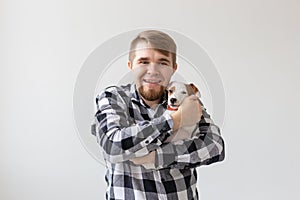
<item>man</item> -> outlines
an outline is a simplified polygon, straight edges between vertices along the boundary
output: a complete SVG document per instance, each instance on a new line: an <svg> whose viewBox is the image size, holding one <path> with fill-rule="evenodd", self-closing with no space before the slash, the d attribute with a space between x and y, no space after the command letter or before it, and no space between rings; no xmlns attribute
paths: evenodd
<svg viewBox="0 0 300 200"><path fill-rule="evenodd" d="M177 68L176 59L176 44L170 36L160 31L151 30L140 33L131 43L128 66L135 78L135 83L124 86L108 87L99 94L96 99L97 111L95 115L95 121L92 125L92 133L97 136L97 140L102 148L107 170L105 178L108 185L106 199L115 200L136 200L148 199L155 200L159 199L170 200L195 200L199 198L196 186L197 179L196 166L205 165L224 160L224 143L219 129L212 121L205 108L200 105L199 100L195 95L187 97L177 111L171 114L165 113L166 107L166 87ZM198 123L198 128L196 136L176 143L165 143L166 139L175 131L183 126L192 125Z"/></svg>

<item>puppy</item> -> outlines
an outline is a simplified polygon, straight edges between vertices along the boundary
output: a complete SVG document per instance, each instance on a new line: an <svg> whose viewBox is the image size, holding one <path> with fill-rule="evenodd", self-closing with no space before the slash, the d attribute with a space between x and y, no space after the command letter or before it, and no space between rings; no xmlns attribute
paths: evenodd
<svg viewBox="0 0 300 200"><path fill-rule="evenodd" d="M166 112L171 113L175 112L183 101L185 97L189 96L193 94L199 97L200 99L201 95L197 87L193 84L187 84L180 82L174 81L169 84L167 88L168 92L168 101L167 108ZM176 131L170 136L169 136L165 142L177 142L177 141L185 139L190 138L193 136L193 132L197 129L196 124L195 125L182 127Z"/></svg>

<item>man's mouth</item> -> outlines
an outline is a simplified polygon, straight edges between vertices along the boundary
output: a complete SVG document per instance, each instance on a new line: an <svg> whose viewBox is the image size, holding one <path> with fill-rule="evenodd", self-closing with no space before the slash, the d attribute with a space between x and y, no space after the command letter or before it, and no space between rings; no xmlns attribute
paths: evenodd
<svg viewBox="0 0 300 200"><path fill-rule="evenodd" d="M144 79L142 80L146 83L153 84L160 84L161 82L161 80L149 79Z"/></svg>

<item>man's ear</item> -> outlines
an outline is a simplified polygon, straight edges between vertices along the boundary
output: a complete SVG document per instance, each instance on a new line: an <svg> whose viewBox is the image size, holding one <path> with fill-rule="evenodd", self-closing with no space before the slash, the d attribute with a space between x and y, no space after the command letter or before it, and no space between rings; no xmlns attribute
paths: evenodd
<svg viewBox="0 0 300 200"><path fill-rule="evenodd" d="M132 69L132 64L130 60L129 60L127 64L128 67L131 71Z"/></svg>
<svg viewBox="0 0 300 200"><path fill-rule="evenodd" d="M174 74L177 69L178 65L176 62L175 65L173 67L173 72Z"/></svg>

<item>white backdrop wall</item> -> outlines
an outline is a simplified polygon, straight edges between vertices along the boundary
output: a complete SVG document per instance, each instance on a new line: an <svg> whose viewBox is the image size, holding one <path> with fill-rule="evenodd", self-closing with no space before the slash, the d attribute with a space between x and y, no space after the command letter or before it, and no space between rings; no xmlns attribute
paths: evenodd
<svg viewBox="0 0 300 200"><path fill-rule="evenodd" d="M300 108L299 104L300 46L300 2L295 0L277 0L179 1L145 1L135 0L127 1L65 0L39 1L1 0L0 5L0 67L0 87L1 91L0 108L0 200L47 200L58 199L89 200L104 199L105 192L104 167L85 150L77 134L73 116L72 98L76 78L82 65L91 52L105 41L117 34L139 28L164 28L180 32L202 45L213 60L224 84L226 99L226 113L222 133L226 142L226 158L224 162L207 167L199 167L199 185L201 200L254 200L300 199L298 189L299 183L300 154L298 124Z"/></svg>

